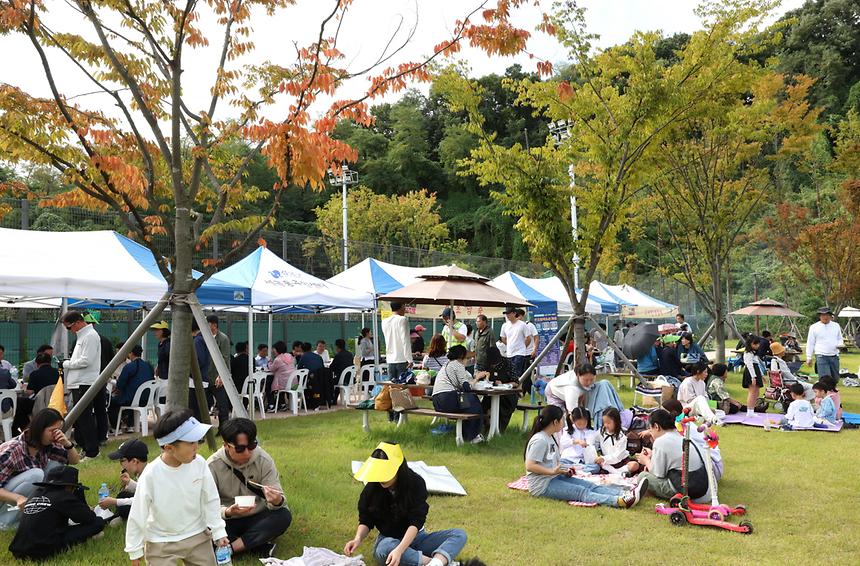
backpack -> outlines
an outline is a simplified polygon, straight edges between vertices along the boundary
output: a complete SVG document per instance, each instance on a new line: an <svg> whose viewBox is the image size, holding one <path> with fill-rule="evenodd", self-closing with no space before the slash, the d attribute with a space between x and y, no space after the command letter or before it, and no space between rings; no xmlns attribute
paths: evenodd
<svg viewBox="0 0 860 566"><path fill-rule="evenodd" d="M632 421L627 433L627 445L628 451L632 454L640 453L644 447L651 448L653 444L652 440L648 437L644 438L640 438L640 433L648 429L648 424L647 417L635 416Z"/></svg>

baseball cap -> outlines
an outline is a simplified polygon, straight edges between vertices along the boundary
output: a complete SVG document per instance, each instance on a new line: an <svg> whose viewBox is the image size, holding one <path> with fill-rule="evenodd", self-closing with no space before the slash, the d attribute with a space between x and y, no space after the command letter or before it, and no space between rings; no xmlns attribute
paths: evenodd
<svg viewBox="0 0 860 566"><path fill-rule="evenodd" d="M511 305L505 305L503 312L503 314L515 313L517 309L516 308L515 306Z"/></svg>
<svg viewBox="0 0 860 566"><path fill-rule="evenodd" d="M365 461L353 477L357 480L364 482L387 482L393 479L404 460L403 454L400 445L382 442L376 448L384 453L385 458L380 457L376 459L372 456Z"/></svg>
<svg viewBox="0 0 860 566"><path fill-rule="evenodd" d="M91 313L88 312L83 315L84 322L85 322L89 324L99 324L99 321L95 315Z"/></svg>
<svg viewBox="0 0 860 566"><path fill-rule="evenodd" d="M108 457L111 460L116 460L136 458L144 462L148 460L148 448L145 443L138 439L133 439L125 442L120 445L117 450L109 454Z"/></svg>
<svg viewBox="0 0 860 566"><path fill-rule="evenodd" d="M426 328L422 325L418 324L420 325L416 325L414 329L415 332L421 332L426 330Z"/></svg>
<svg viewBox="0 0 860 566"><path fill-rule="evenodd" d="M212 425L200 423L195 417L191 417L173 431L164 437L156 439L160 447L179 441L190 442L198 442L203 439Z"/></svg>
<svg viewBox="0 0 860 566"><path fill-rule="evenodd" d="M443 318L451 318L452 316L452 309L449 307L445 307L447 308L444 308L440 316Z"/></svg>
<svg viewBox="0 0 860 566"><path fill-rule="evenodd" d="M160 321L150 326L150 329L169 329L169 324L165 321Z"/></svg>

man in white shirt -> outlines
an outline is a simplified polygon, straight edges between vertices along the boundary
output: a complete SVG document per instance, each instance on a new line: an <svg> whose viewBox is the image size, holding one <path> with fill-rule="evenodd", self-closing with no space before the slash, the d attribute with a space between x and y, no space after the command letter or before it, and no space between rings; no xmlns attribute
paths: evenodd
<svg viewBox="0 0 860 566"><path fill-rule="evenodd" d="M810 326L807 339L806 352L806 364L811 366L814 354L816 365L816 372L820 378L828 375L837 380L839 379L839 346L843 344L843 337L841 327L832 320L832 310L828 307L823 307L818 310L819 321Z"/></svg>
<svg viewBox="0 0 860 566"><path fill-rule="evenodd" d="M507 306L503 312L506 315L507 321L502 327L500 333L500 341L505 344L506 350L506 354L509 360L511 368L511 376L518 379L523 373L526 367L530 354L529 346L531 346L532 340L527 327L521 320L517 318L517 309L512 306Z"/></svg>
<svg viewBox="0 0 860 566"><path fill-rule="evenodd" d="M321 357L326 367L330 364L331 358L326 346L326 342L323 340L317 340L315 352Z"/></svg>
<svg viewBox="0 0 860 566"><path fill-rule="evenodd" d="M526 324L528 334L531 338L531 343L529 346L531 360L535 359L538 353L539 343L539 334L535 325L530 321L525 318L525 310L521 309L517 309L517 318Z"/></svg>
<svg viewBox="0 0 860 566"><path fill-rule="evenodd" d="M257 346L257 354L254 359L255 369L259 371L267 371L269 367L268 345L262 343Z"/></svg>
<svg viewBox="0 0 860 566"><path fill-rule="evenodd" d="M392 315L383 320L381 325L386 348L386 358L389 380L397 377L411 366L412 360L409 325L405 315L405 306L397 302L391 302Z"/></svg>
<svg viewBox="0 0 860 566"><path fill-rule="evenodd" d="M85 394L97 379L100 373L101 343L100 337L92 325L86 323L82 314L78 312L69 312L63 317L62 322L66 329L76 334L76 342L70 359L63 362L65 388L72 393L73 404L78 404ZM93 458L99 455L99 443L94 411L92 401L80 415L75 424L74 440L77 445L83 447L85 458Z"/></svg>

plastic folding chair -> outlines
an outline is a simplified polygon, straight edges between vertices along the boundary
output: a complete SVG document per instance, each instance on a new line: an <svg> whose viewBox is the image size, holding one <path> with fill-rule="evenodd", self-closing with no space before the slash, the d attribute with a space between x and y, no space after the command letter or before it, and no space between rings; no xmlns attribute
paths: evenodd
<svg viewBox="0 0 860 566"><path fill-rule="evenodd" d="M132 411L134 414L134 428L140 430L142 436L148 436L148 417L149 411L155 407L157 403L158 387L156 380L151 380L140 385L135 394L130 405L120 407L117 417L117 424L115 430L115 436L119 436L122 420L123 411ZM141 399L144 393L148 393L147 402L142 404Z"/></svg>

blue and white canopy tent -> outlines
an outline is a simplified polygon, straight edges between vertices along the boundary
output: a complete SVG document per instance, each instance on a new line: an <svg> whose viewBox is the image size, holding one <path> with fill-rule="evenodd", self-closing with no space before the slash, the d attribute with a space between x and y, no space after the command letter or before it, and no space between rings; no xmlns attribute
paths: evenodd
<svg viewBox="0 0 860 566"><path fill-rule="evenodd" d="M661 301L629 285L624 284L620 285L605 285L608 291L626 303L622 306L621 315L625 318L648 319L657 319L674 317L678 312L678 306Z"/></svg>
<svg viewBox="0 0 860 566"><path fill-rule="evenodd" d="M266 248L261 246L240 261L214 274L198 288L196 295L202 305L226 307L246 307L248 314L248 343L253 345L253 311L269 313L268 341L270 348L272 341L272 313L297 314L322 313L338 309L370 310L374 308L374 297L369 293L319 279L296 268ZM254 373L253 356L249 356L249 375Z"/></svg>
<svg viewBox="0 0 860 566"><path fill-rule="evenodd" d="M569 316L573 314L573 308L561 282L557 277L543 278L538 279L524 277L509 271L491 280L490 284L502 290L521 297L531 303L555 302L558 314ZM595 287L592 283L586 303L586 312L592 314L618 314L621 309L621 303L614 298L604 293L593 294Z"/></svg>

